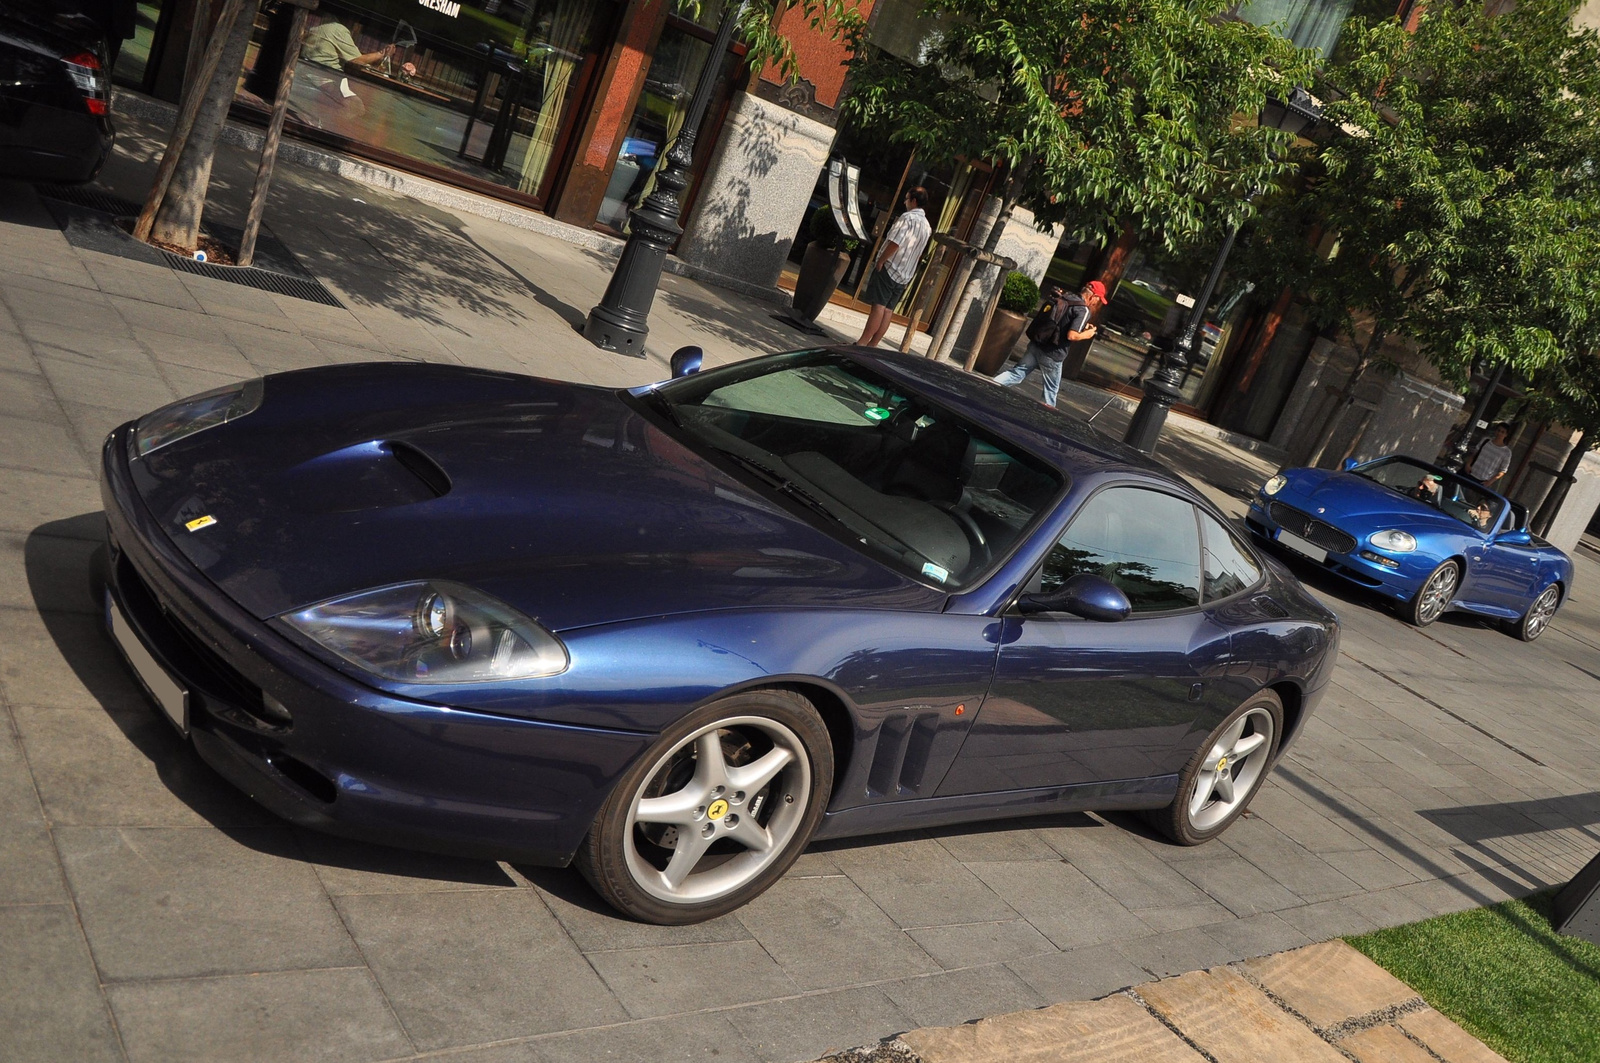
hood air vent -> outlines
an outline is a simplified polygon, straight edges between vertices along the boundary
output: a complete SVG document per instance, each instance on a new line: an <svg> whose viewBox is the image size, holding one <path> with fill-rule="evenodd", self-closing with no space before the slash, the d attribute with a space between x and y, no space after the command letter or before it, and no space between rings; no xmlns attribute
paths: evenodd
<svg viewBox="0 0 1600 1063"><path fill-rule="evenodd" d="M399 464L411 473L431 491L435 498L443 496L449 492L452 486L449 476L435 460L413 445L400 441L392 441L387 444L390 451Z"/></svg>

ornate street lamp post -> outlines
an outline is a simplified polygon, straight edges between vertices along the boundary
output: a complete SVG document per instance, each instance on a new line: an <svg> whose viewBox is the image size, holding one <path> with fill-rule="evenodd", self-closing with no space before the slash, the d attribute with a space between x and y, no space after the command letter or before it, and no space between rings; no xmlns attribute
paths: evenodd
<svg viewBox="0 0 1600 1063"><path fill-rule="evenodd" d="M1160 366L1145 385L1145 392L1126 432L1124 441L1146 454L1153 454L1162 427L1172 406L1178 401L1182 385L1192 359L1206 311L1238 233L1237 224L1229 229L1182 331L1169 351L1163 354ZM1296 87L1286 101L1270 100L1261 112L1259 124L1298 136L1320 117L1320 108L1306 89Z"/></svg>
<svg viewBox="0 0 1600 1063"><path fill-rule="evenodd" d="M678 221L682 208L680 197L689 180L698 130L703 120L720 70L745 1L740 0L725 10L712 49L693 95L681 130L659 165L654 191L630 213L630 234L600 304L591 309L584 327L584 336L601 349L642 358L648 329L647 319L661 275L665 257L684 232Z"/></svg>
<svg viewBox="0 0 1600 1063"><path fill-rule="evenodd" d="M1505 371L1505 364L1499 364L1489 375L1471 416L1463 425L1442 463L1442 467L1459 474L1467 467L1472 444L1480 432L1488 427L1485 417L1489 403L1497 391Z"/></svg>

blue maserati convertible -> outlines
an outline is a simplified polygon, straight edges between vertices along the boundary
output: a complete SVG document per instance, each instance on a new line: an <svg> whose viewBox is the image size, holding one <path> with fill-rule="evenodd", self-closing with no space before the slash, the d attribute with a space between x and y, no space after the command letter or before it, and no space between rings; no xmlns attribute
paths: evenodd
<svg viewBox="0 0 1600 1063"><path fill-rule="evenodd" d="M454 367L413 364L345 365L274 375L187 399L116 429L103 447L103 491L111 544L106 623L152 700L220 773L279 815L310 827L408 846L560 865L574 862L607 901L640 920L686 924L732 910L774 883L811 839L1076 809L1139 809L1179 844L1214 838L1242 812L1317 703L1336 658L1338 620L1177 477L1077 422L954 368L894 353L836 347L767 357L623 391Z"/></svg>
<svg viewBox="0 0 1600 1063"><path fill-rule="evenodd" d="M1504 620L1523 641L1537 638L1546 628L1572 585L1573 566L1565 553L1528 531L1526 509L1468 478L1411 458L1390 456L1363 463L1347 460L1339 471L1310 468L1287 469L1267 480L1252 503L1245 524L1252 532L1345 579L1396 600L1404 617L1417 626L1427 626L1452 608Z"/></svg>

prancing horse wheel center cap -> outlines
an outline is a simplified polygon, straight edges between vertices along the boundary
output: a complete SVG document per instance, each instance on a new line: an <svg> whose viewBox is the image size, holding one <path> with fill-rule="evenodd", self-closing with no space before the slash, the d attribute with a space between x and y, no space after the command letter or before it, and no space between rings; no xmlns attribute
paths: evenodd
<svg viewBox="0 0 1600 1063"><path fill-rule="evenodd" d="M721 799L717 799L708 807L707 812L708 818L714 821L721 820L727 813L729 809L728 801Z"/></svg>

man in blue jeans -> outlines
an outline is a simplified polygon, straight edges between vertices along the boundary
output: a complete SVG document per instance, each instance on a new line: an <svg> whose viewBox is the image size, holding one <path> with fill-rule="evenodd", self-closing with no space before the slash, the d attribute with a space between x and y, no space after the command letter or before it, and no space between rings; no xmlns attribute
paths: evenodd
<svg viewBox="0 0 1600 1063"><path fill-rule="evenodd" d="M1031 338L1024 359L992 378L1001 385L1009 387L1020 383L1036 368L1042 370L1044 401L1051 409L1056 406L1063 364L1069 344L1091 338L1097 334L1097 326L1088 323L1090 316L1106 304L1106 289L1102 282L1095 280L1087 283L1078 295L1067 293L1060 296L1059 315L1053 336L1042 342Z"/></svg>

